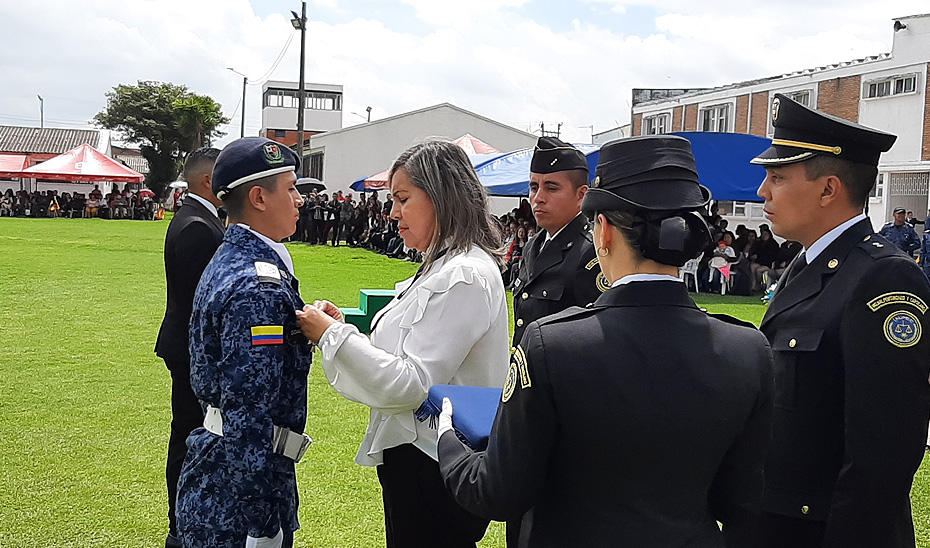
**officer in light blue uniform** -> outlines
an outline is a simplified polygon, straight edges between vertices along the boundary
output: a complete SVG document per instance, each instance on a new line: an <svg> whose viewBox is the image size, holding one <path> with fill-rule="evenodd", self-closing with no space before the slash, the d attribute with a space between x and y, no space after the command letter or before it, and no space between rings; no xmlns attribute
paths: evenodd
<svg viewBox="0 0 930 548"><path fill-rule="evenodd" d="M913 257L915 251L921 247L921 240L912 226L905 222L906 209L898 207L893 210L894 222L885 223L879 234L894 244L900 249L909 255Z"/></svg>
<svg viewBox="0 0 930 548"><path fill-rule="evenodd" d="M312 347L297 328L295 310L304 307L289 252L278 242L294 233L302 200L294 185L299 160L293 152L266 138L242 138L228 145L218 157L213 174L213 189L229 212L230 224L222 244L204 272L196 292L190 326L191 386L206 410L204 426L193 431L187 441L188 453L180 477L177 514L180 539L185 548L283 547L291 545L294 531L299 528L297 517L298 497L295 468L311 440L304 432L307 412L307 378L312 358Z"/></svg>

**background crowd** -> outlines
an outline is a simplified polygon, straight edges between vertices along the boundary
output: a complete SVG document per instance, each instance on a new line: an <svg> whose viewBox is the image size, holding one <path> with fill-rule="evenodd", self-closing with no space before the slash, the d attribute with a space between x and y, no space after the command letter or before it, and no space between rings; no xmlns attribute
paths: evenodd
<svg viewBox="0 0 930 548"><path fill-rule="evenodd" d="M0 216L44 218L66 217L71 218L89 218L153 220L163 218L164 210L153 198L151 191L134 191L129 189L127 183L121 191L114 185L113 191L104 195L97 184L89 194L63 192L59 194L57 190L34 191L30 193L24 189L14 193L12 189L7 189L0 199Z"/></svg>

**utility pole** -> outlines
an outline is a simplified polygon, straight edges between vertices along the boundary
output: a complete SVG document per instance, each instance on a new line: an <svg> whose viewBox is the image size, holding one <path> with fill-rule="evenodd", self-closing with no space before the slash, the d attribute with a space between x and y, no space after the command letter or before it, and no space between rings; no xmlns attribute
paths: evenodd
<svg viewBox="0 0 930 548"><path fill-rule="evenodd" d="M227 69L243 77L242 92L242 97L241 104L242 102L241 119L240 138L244 137L245 122L246 100L246 93L247 77L243 74L228 66Z"/></svg>
<svg viewBox="0 0 930 548"><path fill-rule="evenodd" d="M372 108L371 106L367 106L366 108L367 116L367 122L365 123L370 123L371 114Z"/></svg>
<svg viewBox="0 0 930 548"><path fill-rule="evenodd" d="M40 128L44 128L44 99L40 96L42 95L37 95L38 99L40 103Z"/></svg>
<svg viewBox="0 0 930 548"><path fill-rule="evenodd" d="M298 17L294 11L290 12L295 16L291 21L293 26L301 32L300 62L299 77L298 104L298 137L297 150L301 163L301 168L302 176L306 177L309 171L309 167L305 161L304 154L304 113L305 105L305 53L306 15L306 0L301 0L302 8L301 15Z"/></svg>

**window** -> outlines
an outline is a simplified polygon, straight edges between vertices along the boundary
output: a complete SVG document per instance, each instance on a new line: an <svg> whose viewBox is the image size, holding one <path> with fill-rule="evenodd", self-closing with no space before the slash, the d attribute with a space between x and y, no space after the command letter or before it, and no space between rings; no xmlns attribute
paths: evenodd
<svg viewBox="0 0 930 548"><path fill-rule="evenodd" d="M869 197L879 200L883 197L884 175L883 173L879 173L875 184L870 191Z"/></svg>
<svg viewBox="0 0 930 548"><path fill-rule="evenodd" d="M866 90L866 98L872 98L886 97L888 96L912 93L916 92L916 87L917 75L907 75L905 76L895 77L883 80L868 82Z"/></svg>
<svg viewBox="0 0 930 548"><path fill-rule="evenodd" d="M278 138L282 138L286 137L287 131L285 130L276 130L278 129L274 130L274 137Z"/></svg>
<svg viewBox="0 0 930 548"><path fill-rule="evenodd" d="M305 91L304 96L305 108L311 110L321 110L340 111L342 108L342 95L339 93L333 93ZM278 90L270 89L265 92L265 105L269 107L294 108L299 108L299 92L296 90Z"/></svg>
<svg viewBox="0 0 930 548"><path fill-rule="evenodd" d="M644 135L654 135L663 134L668 132L668 122L669 114L661 114L645 118L643 132Z"/></svg>
<svg viewBox="0 0 930 548"><path fill-rule="evenodd" d="M746 207L747 203L745 202L733 201L733 216L745 217L747 214Z"/></svg>
<svg viewBox="0 0 930 548"><path fill-rule="evenodd" d="M729 105L718 105L702 109L703 131L712 132L724 132L728 131L728 123Z"/></svg>
<svg viewBox="0 0 930 548"><path fill-rule="evenodd" d="M323 179L323 165L324 155L321 151L317 153L312 153L309 158L310 163L309 172L309 176L322 181Z"/></svg>
<svg viewBox="0 0 930 548"><path fill-rule="evenodd" d="M789 92L784 93L785 96L801 104L806 106L810 106L810 100L811 94L810 90L803 90L799 91Z"/></svg>

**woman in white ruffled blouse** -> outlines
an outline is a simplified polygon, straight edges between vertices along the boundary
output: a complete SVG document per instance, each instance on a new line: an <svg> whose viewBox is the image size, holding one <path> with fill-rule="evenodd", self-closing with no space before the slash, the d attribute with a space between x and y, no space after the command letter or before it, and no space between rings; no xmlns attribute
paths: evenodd
<svg viewBox="0 0 930 548"><path fill-rule="evenodd" d="M355 461L363 466L376 466L383 490L387 547L472 547L483 536L488 522L468 513L456 505L445 490L438 470L436 429L413 415L435 383L502 387L509 361L508 308L501 274L502 254L500 233L488 209L486 194L463 150L449 141L431 141L411 147L394 162L389 177L394 202L390 217L398 221L400 234L408 247L424 252L424 261L416 276L396 284L396 297L374 317L371 339L363 335L352 325L344 323L338 308L328 301L318 301L297 314L303 333L321 348L324 372L332 386L343 396L371 407L370 422Z"/></svg>

